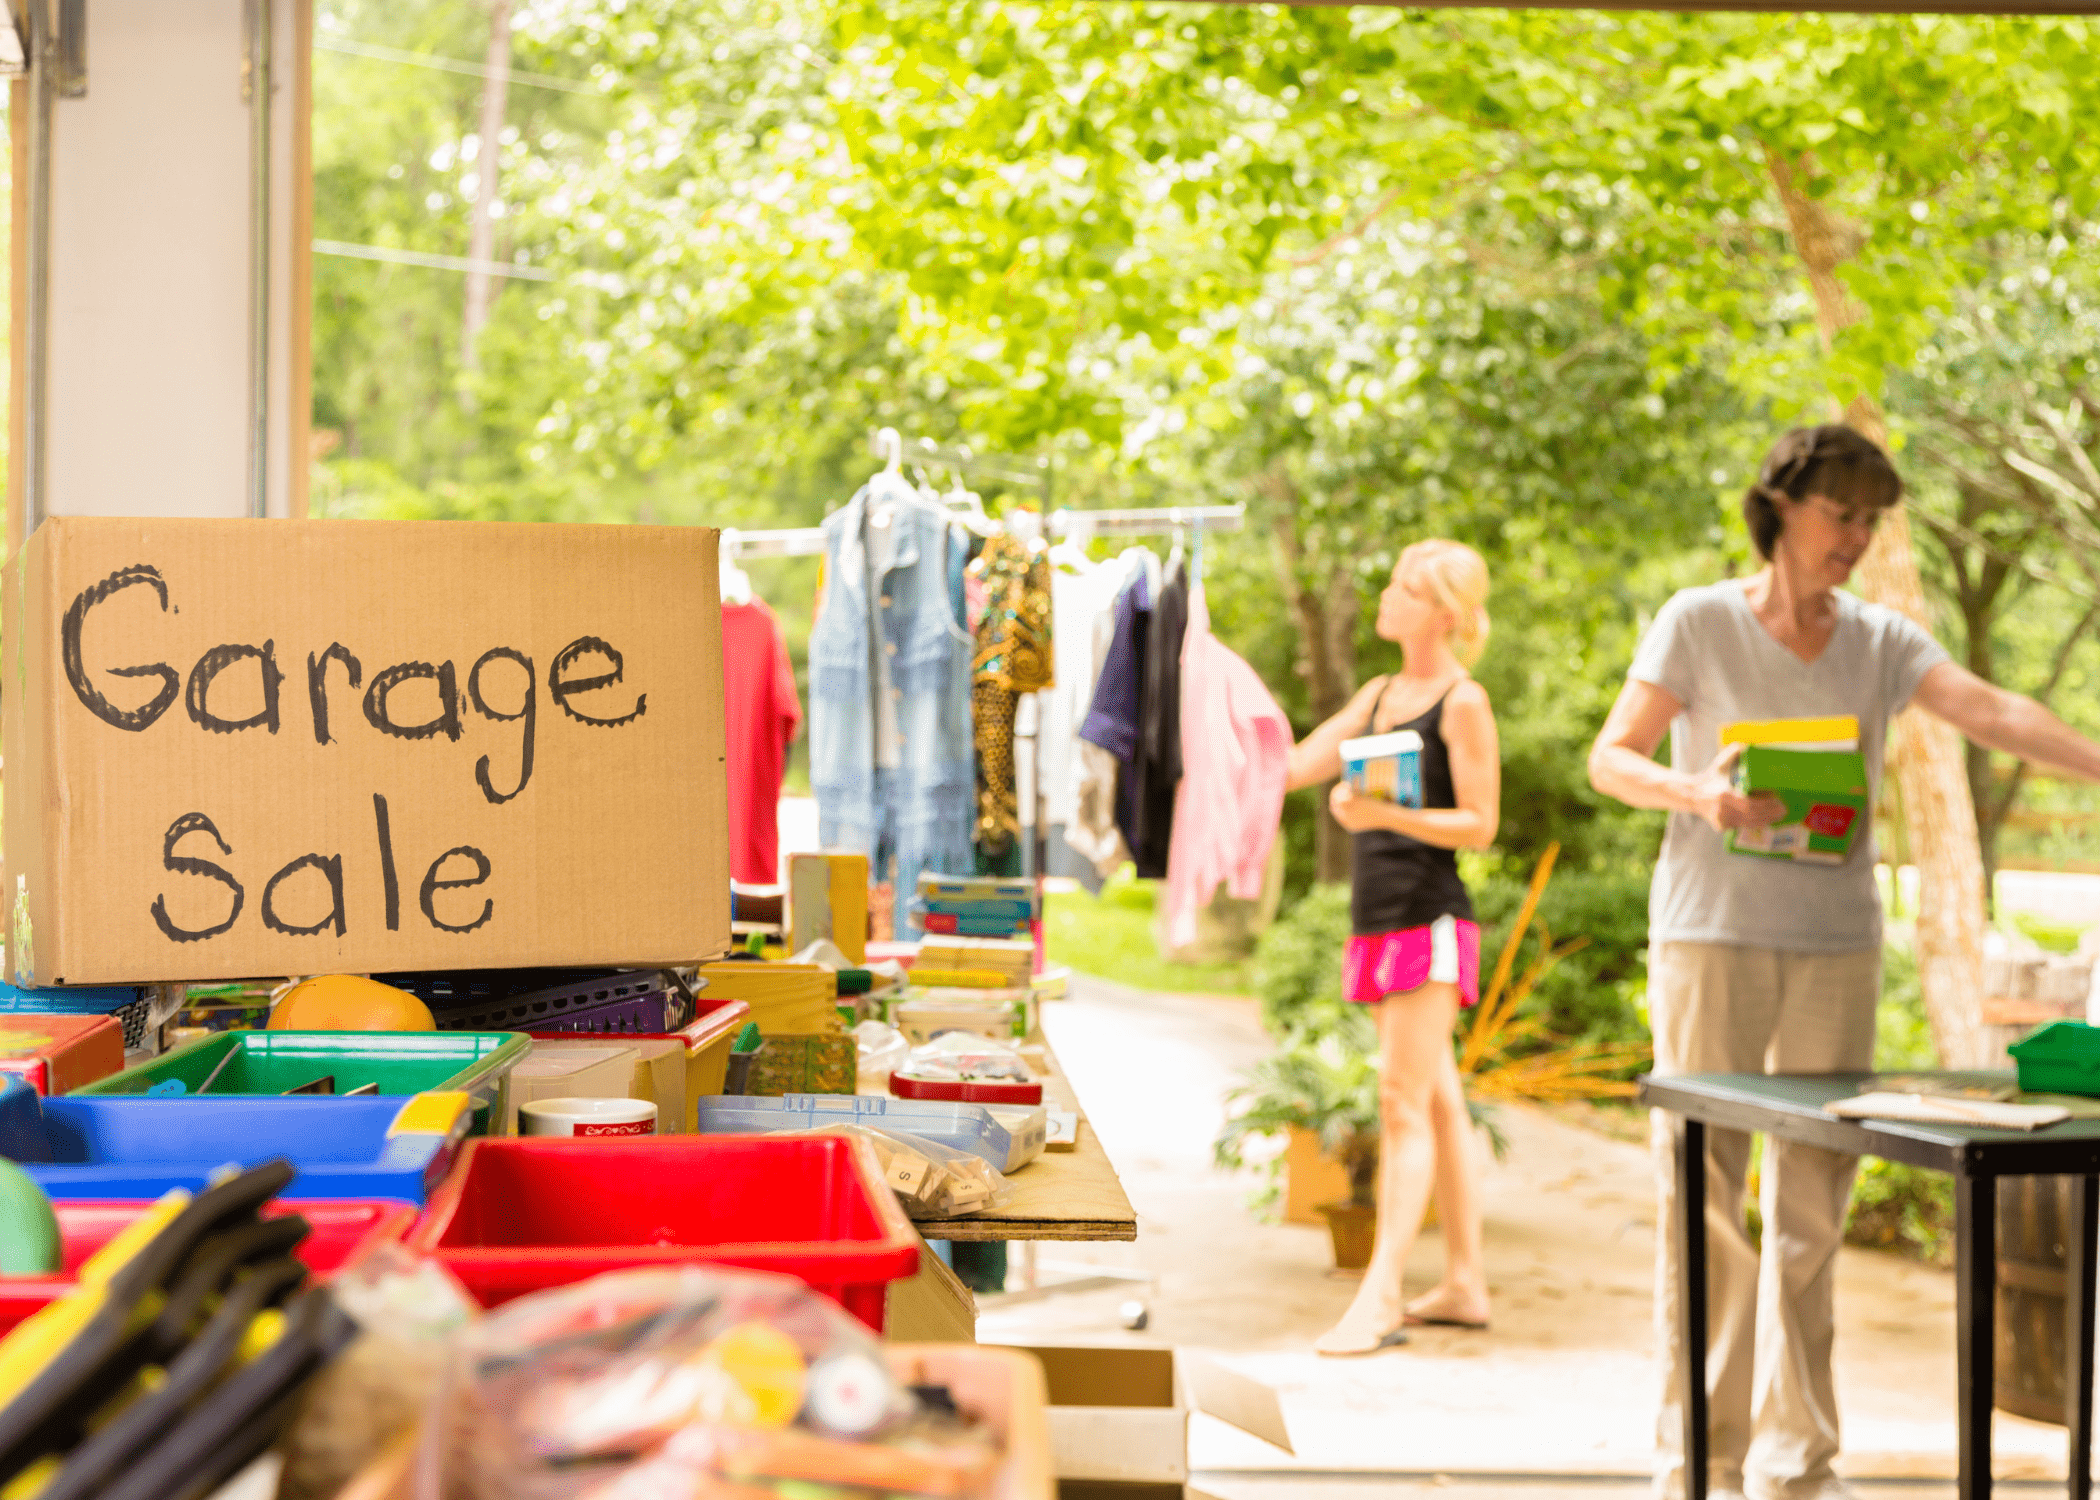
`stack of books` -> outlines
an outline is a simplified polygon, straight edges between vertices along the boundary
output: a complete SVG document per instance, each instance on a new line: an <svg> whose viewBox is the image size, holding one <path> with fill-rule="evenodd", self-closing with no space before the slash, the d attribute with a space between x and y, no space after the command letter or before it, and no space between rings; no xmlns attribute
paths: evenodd
<svg viewBox="0 0 2100 1500"><path fill-rule="evenodd" d="M921 874L911 911L927 935L1000 939L1030 938L1035 914L1034 883L1028 879L968 878Z"/></svg>
<svg viewBox="0 0 2100 1500"><path fill-rule="evenodd" d="M923 975L948 974L995 977L995 987L1023 988L1030 984L1034 963L1034 946L1027 939L945 938L930 934L922 941L913 969L914 983L927 988Z"/></svg>

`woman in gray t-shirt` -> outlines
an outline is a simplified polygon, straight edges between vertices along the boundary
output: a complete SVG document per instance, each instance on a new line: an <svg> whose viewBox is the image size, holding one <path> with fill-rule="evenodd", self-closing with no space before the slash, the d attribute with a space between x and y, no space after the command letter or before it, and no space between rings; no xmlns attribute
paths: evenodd
<svg viewBox="0 0 2100 1500"><path fill-rule="evenodd" d="M1979 743L2080 778L2100 780L2100 749L2033 701L1993 687L1957 665L1923 628L1902 614L1841 592L1902 485L1884 451L1850 427L1826 426L1785 433L1743 499L1743 513L1766 566L1753 577L1684 590L1668 601L1641 642L1627 681L1589 755L1591 784L1630 805L1671 812L1651 891L1648 999L1657 1073L1863 1071L1871 1066L1880 978L1881 904L1874 880L1871 817L1889 719L1913 702ZM1856 1160L1800 1145L1769 1141L1762 1171L1763 1242L1777 1262L1763 1273L1744 1226L1749 1135L1709 1128L1706 1201L1710 1298L1710 1494L1768 1500L1808 1500L1844 1491L1832 1468L1839 1431L1831 1378L1835 1257ZM1806 839L1777 797L1737 791L1734 774L1741 745L1720 746L1724 728L1743 721L1855 717L1868 780L1864 810L1832 809L1826 827L1851 831L1850 851L1813 861L1733 852L1728 843ZM1657 1430L1660 1491L1682 1495L1682 1368L1674 1237L1659 1227L1656 1317L1665 1391ZM1670 1129L1659 1114L1651 1122L1662 1227L1677 1215ZM1652 758L1666 731L1671 737L1671 766Z"/></svg>

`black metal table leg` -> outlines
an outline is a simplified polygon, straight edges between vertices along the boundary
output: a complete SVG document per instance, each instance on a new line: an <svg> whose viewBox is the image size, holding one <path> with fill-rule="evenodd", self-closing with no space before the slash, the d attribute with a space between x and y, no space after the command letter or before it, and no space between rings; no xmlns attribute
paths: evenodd
<svg viewBox="0 0 2100 1500"><path fill-rule="evenodd" d="M1677 1124L1676 1149L1679 1207L1678 1222L1670 1229L1678 1238L1680 1277L1680 1315L1685 1383L1683 1395L1683 1451L1686 1500L1707 1500L1709 1457L1709 1413L1707 1381L1708 1288L1707 1283L1707 1239L1704 1226L1706 1128L1702 1122L1680 1117Z"/></svg>
<svg viewBox="0 0 2100 1500"><path fill-rule="evenodd" d="M1957 1292L1957 1330L1958 1475L1957 1500L1986 1500L1990 1493L1993 1401L1996 1177L1958 1172L1954 1178Z"/></svg>
<svg viewBox="0 0 2100 1500"><path fill-rule="evenodd" d="M2093 1396L2095 1356L2095 1265L2100 1262L2100 1177L2085 1175L2072 1178L2066 1289L2066 1423L2068 1438L2068 1500L2089 1500L2091 1489Z"/></svg>

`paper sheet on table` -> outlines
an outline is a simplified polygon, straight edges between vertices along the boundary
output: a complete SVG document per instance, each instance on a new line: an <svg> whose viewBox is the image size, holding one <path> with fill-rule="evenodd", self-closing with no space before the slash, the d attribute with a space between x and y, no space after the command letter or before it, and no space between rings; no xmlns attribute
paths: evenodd
<svg viewBox="0 0 2100 1500"><path fill-rule="evenodd" d="M1945 1123L2033 1131L2071 1119L2071 1111L2056 1105L2026 1105L1984 1100L1886 1092L1875 1092L1829 1102L1823 1107L1826 1113L1846 1119L1890 1119L1928 1123Z"/></svg>

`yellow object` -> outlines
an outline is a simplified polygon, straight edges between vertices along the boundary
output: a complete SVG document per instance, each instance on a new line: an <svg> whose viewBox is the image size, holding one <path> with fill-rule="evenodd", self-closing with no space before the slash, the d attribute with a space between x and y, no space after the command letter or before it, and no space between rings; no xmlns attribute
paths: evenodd
<svg viewBox="0 0 2100 1500"><path fill-rule="evenodd" d="M753 1402L753 1425L765 1428L783 1428L793 1421L802 1407L808 1366L796 1342L769 1323L755 1320L737 1324L712 1341L702 1352L702 1358L725 1372Z"/></svg>
<svg viewBox="0 0 2100 1500"><path fill-rule="evenodd" d="M924 988L1002 988L1009 984L1007 975L995 970L945 969L916 967L909 973L912 986Z"/></svg>
<svg viewBox="0 0 2100 1500"><path fill-rule="evenodd" d="M813 964L771 963L727 961L705 964L699 970L707 996L745 1000L752 1020L764 1035L781 1033L816 1034L844 1030L836 1008L838 983L833 972Z"/></svg>
<svg viewBox="0 0 2100 1500"><path fill-rule="evenodd" d="M869 860L867 854L839 851L792 853L788 859L788 887L787 918L790 952L801 953L814 941L827 938L842 951L852 966L864 963L868 921Z"/></svg>
<svg viewBox="0 0 2100 1500"><path fill-rule="evenodd" d="M433 1091L415 1095L398 1111L387 1132L389 1138L405 1134L448 1135L463 1128L462 1122L471 1118L473 1102L469 1094L462 1091Z"/></svg>
<svg viewBox="0 0 2100 1500"><path fill-rule="evenodd" d="M1719 733L1719 744L1768 745L1780 744L1826 746L1833 748L1856 749L1859 735L1858 719L1852 715L1736 722L1722 727Z"/></svg>
<svg viewBox="0 0 2100 1500"><path fill-rule="evenodd" d="M172 1189L80 1266L76 1275L77 1289L44 1306L0 1340L0 1407L15 1399L101 1309L108 1281L166 1227L189 1204L191 1195L183 1189ZM159 1299L148 1298L153 1316L158 1314Z"/></svg>
<svg viewBox="0 0 2100 1500"><path fill-rule="evenodd" d="M310 978L294 986L272 1010L268 1029L375 1031L435 1031L433 1013L411 993L361 976L329 975Z"/></svg>
<svg viewBox="0 0 2100 1500"><path fill-rule="evenodd" d="M0 1490L0 1500L32 1500L43 1492L64 1466L64 1458L59 1455L46 1455L31 1464Z"/></svg>

